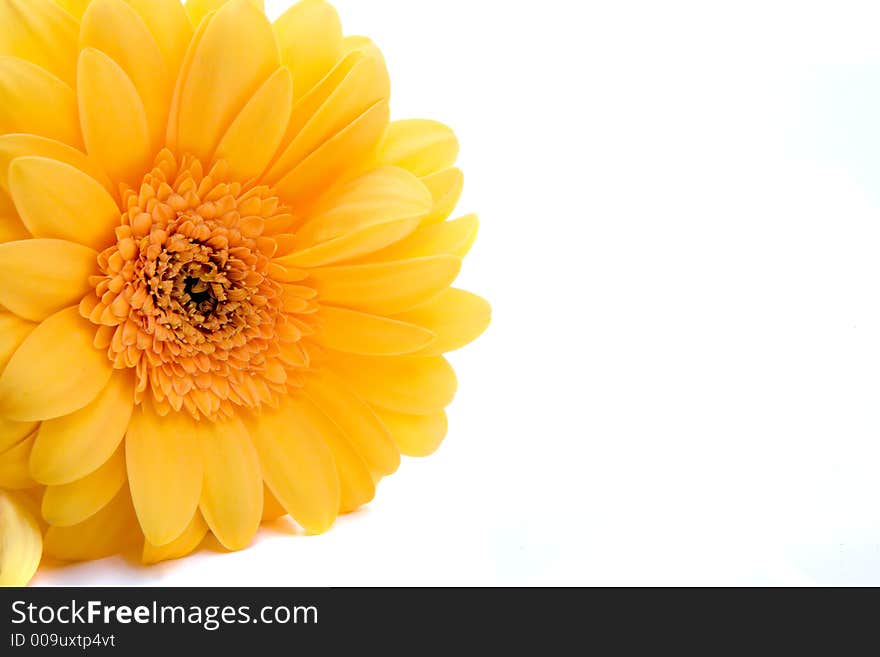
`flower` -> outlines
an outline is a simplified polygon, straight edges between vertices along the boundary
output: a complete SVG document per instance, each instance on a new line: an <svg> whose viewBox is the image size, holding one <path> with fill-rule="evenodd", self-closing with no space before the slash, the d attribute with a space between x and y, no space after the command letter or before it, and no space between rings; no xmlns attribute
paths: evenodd
<svg viewBox="0 0 880 657"><path fill-rule="evenodd" d="M477 232L475 216L449 220L462 188L456 137L447 127L429 120L389 121L389 81L383 57L372 41L342 35L337 12L322 0L302 0L272 25L256 0L38 0L0 0L0 531L0 584L24 584L33 576L43 553L62 560L95 559L136 547L146 563L181 557L197 547L209 531L230 551L247 547L262 521L288 514L309 533L325 532L338 516L371 501L378 481L398 469L401 455L426 456L435 450L448 430L444 409L453 399L457 379L443 355L472 341L489 325L490 307L475 295L450 287Z"/></svg>

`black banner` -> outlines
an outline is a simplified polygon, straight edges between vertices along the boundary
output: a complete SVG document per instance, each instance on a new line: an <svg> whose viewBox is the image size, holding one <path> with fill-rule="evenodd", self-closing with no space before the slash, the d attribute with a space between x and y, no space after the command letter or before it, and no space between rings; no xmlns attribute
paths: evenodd
<svg viewBox="0 0 880 657"><path fill-rule="evenodd" d="M24 589L0 589L0 655L43 653L75 654L71 650L128 655L154 649L177 655L176 648L197 647L201 650L250 650L288 645L292 651L307 646L325 646L321 654L333 654L352 637L365 648L380 647L415 632L432 645L441 638L505 635L539 629L551 639L576 629L577 607L567 604L565 597L547 590L437 589L138 588L28 588Z"/></svg>
<svg viewBox="0 0 880 657"><path fill-rule="evenodd" d="M656 654L661 648L697 647L701 654L715 654L717 649L739 649L738 655L776 649L788 655L793 645L808 639L811 649L841 655L847 641L858 641L858 630L873 628L875 615L872 605L846 605L843 600L856 594L838 590L827 593L795 590L619 589L429 589L159 588L28 588L0 590L0 655L61 654L178 655L185 648L220 651L219 655L242 653L337 655L353 646L366 655L394 652L434 654L441 647L455 655L485 654L590 655L590 648L602 647L599 654ZM475 652L475 640L483 649Z"/></svg>

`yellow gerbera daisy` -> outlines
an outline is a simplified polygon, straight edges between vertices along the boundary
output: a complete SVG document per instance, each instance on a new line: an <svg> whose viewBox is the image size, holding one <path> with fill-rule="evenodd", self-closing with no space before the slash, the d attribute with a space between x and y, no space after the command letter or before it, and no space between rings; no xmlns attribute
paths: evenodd
<svg viewBox="0 0 880 657"><path fill-rule="evenodd" d="M371 501L378 479L397 470L401 454L423 456L435 450L446 433L445 409L457 388L454 373L442 355L475 339L489 323L490 307L479 297L450 287L478 230L475 216L448 221L462 189L456 138L444 125L424 120L389 122L389 81L381 52L365 37L343 37L336 11L322 0L302 0L272 25L256 0L46 0L0 0L0 478L0 584L23 584L33 576L43 552L63 560L95 559L138 545L146 563L176 558L195 550L208 531L232 551L249 545L261 521L289 513L307 532L324 532L337 516Z"/></svg>

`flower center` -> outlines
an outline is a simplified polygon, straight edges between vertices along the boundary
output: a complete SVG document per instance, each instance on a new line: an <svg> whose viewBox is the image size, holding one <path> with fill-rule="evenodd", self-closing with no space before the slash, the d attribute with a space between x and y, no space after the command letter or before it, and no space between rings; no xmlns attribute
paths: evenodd
<svg viewBox="0 0 880 657"><path fill-rule="evenodd" d="M185 156L180 163L169 151L163 151L138 190L124 189L122 222L116 230L117 243L100 254L97 260L102 274L91 279L95 290L81 302L81 313L99 326L95 346L106 349L116 369L133 368L137 377L136 402L150 401L160 414L185 409L197 418L232 415L234 405L255 409L302 384L301 374L309 365L308 355L300 343L302 336L311 332L310 319L316 308L313 291L302 285L288 285L293 275L270 262L279 246L273 236L287 230L294 220L269 187L247 187L227 180L225 163L217 163L206 175L199 161Z"/></svg>

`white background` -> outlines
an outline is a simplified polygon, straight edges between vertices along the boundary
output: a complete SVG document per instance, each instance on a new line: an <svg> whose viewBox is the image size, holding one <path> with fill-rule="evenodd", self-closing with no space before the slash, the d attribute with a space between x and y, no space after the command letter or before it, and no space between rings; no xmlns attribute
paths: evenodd
<svg viewBox="0 0 880 657"><path fill-rule="evenodd" d="M337 0L347 32L371 35L384 50L393 77L395 117L436 117L457 129L468 184L459 212L480 212L483 231L458 283L492 300L495 322L481 341L452 357L461 381L446 445L431 459L405 462L398 474L383 483L373 504L318 537L300 536L282 525L263 530L254 547L237 555L204 550L194 558L146 569L120 559L39 573L36 584L291 585L393 585L880 584L880 38L880 8L872 2L681 2L462 0ZM288 3L268 2L273 17Z"/></svg>

